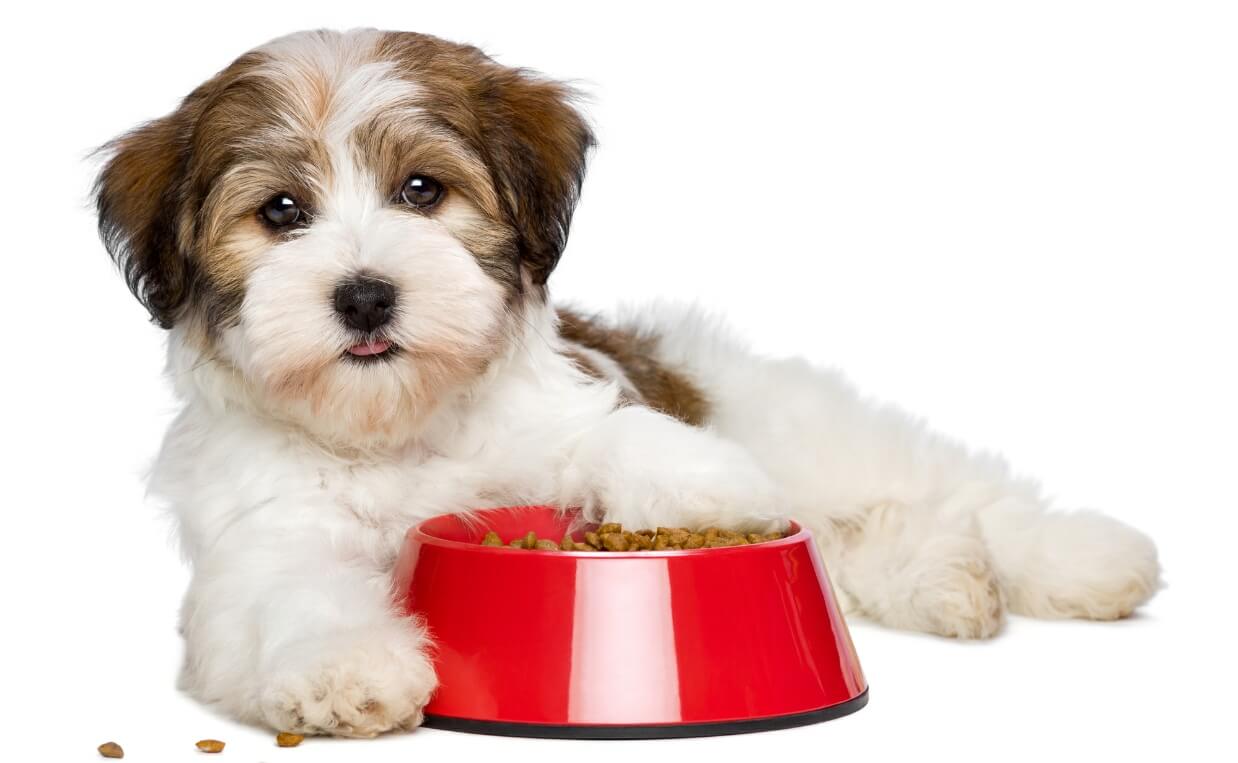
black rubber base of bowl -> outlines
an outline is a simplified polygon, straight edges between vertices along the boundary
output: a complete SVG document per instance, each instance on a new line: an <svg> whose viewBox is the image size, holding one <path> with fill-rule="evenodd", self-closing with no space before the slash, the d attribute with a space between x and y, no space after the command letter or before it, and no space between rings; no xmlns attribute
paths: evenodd
<svg viewBox="0 0 1238 763"><path fill-rule="evenodd" d="M469 733L516 737L610 740L684 738L740 734L775 730L813 724L831 720L856 712L868 703L868 688L864 692L848 701L816 710L795 714L726 722L648 725L559 725L514 723L476 720L426 714L423 725L427 727Z"/></svg>

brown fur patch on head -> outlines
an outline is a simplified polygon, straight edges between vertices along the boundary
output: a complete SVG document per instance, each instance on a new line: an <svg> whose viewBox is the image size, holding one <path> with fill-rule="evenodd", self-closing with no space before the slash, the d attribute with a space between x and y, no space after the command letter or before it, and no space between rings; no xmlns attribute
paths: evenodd
<svg viewBox="0 0 1238 763"><path fill-rule="evenodd" d="M505 221L502 206L489 171L483 161L458 135L443 126L438 118L426 108L414 107L412 111L385 110L358 127L350 140L358 163L373 172L381 187L393 198L398 198L405 181L414 174L433 177L447 189L439 207L440 213L466 203L473 211L462 210L468 223L452 227L451 221L460 219L458 215L436 214L466 247L485 271L516 295L522 291L516 233Z"/></svg>
<svg viewBox="0 0 1238 763"><path fill-rule="evenodd" d="M704 425L710 411L709 403L702 391L683 374L668 367L657 359L658 337L639 333L630 329L609 326L599 320L565 309L558 309L559 331L563 338L606 355L617 363L640 394L643 403L654 409L694 426ZM602 374L601 370L594 367L594 374Z"/></svg>
<svg viewBox="0 0 1238 763"><path fill-rule="evenodd" d="M109 158L95 183L94 192L101 236L132 290L158 324L167 329L177 322L191 302L198 302L206 313L228 313L239 303L242 276L224 263L211 263L193 253L214 251L217 240L227 232L220 217L254 201L243 190L256 184L244 180L257 174L240 160L241 144L233 138L243 131L253 130L272 109L272 97L254 84L252 74L266 59L260 53L246 54L187 96L172 114L150 122L102 147ZM222 196L215 185L219 176L228 171L235 172L241 192ZM297 176L293 161L285 160L280 169L290 176ZM264 155L262 162L278 165L281 161Z"/></svg>
<svg viewBox="0 0 1238 763"><path fill-rule="evenodd" d="M184 101L177 113L148 123L105 146L112 155L97 179L94 188L100 234L109 253L120 268L131 290L159 325L168 328L187 299L193 277L190 264L178 255L181 200L185 192L182 183L192 131L192 115L204 96L201 88Z"/></svg>
<svg viewBox="0 0 1238 763"><path fill-rule="evenodd" d="M595 142L591 130L572 105L573 93L566 85L541 78L527 71L501 66L474 47L455 44L424 35L403 32L385 34L377 54L395 61L422 90L421 103L445 128L462 138L489 170L503 216L516 232L519 261L535 285L544 285L562 254L585 170L586 154Z"/></svg>

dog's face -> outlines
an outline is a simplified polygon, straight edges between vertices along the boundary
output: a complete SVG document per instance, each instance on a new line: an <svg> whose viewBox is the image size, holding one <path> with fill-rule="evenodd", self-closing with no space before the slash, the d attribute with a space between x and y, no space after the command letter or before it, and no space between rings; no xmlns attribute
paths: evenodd
<svg viewBox="0 0 1238 763"><path fill-rule="evenodd" d="M332 440L356 444L397 441L447 393L474 378L501 352L529 306L545 300L544 285L564 246L591 136L562 86L498 65L476 50L421 35L370 31L310 32L279 39L244 56L188 96L176 112L117 139L96 187L101 233L136 294L156 321L242 383L255 404Z"/></svg>

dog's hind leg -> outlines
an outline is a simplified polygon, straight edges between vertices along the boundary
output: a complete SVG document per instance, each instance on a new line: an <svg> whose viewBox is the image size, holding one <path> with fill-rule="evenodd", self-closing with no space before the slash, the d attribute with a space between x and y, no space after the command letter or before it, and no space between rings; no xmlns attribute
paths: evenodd
<svg viewBox="0 0 1238 763"><path fill-rule="evenodd" d="M1004 597L992 559L974 523L966 521L939 522L926 511L888 503L872 508L845 524L829 528L814 528L832 576L848 611L859 614L888 626L961 638L985 638L998 633L1004 620Z"/></svg>
<svg viewBox="0 0 1238 763"><path fill-rule="evenodd" d="M839 375L798 360L770 360L753 355L714 321L692 309L646 309L630 322L641 331L658 337L659 360L690 375L709 401L708 427L745 447L788 499L788 514L813 529L841 593L857 611L893 626L961 636L986 636L998 630L1003 600L1017 613L1043 617L1115 618L1127 614L1153 594L1160 578L1154 546L1144 536L1114 520L1090 513L1052 514L1034 482L1014 478L1001 458L970 452L897 409L866 401Z"/></svg>
<svg viewBox="0 0 1238 763"><path fill-rule="evenodd" d="M1145 535L1118 521L1094 512L1051 512L1016 496L993 501L978 512L979 525L995 560L1012 612L1040 618L1079 618L1110 620L1127 616L1154 594L1161 584L1156 548Z"/></svg>

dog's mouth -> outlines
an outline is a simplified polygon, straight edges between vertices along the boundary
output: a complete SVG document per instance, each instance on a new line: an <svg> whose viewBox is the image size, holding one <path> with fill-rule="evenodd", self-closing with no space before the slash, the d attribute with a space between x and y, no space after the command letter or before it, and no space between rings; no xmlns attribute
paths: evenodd
<svg viewBox="0 0 1238 763"><path fill-rule="evenodd" d="M363 363L378 362L392 358L399 352L399 348L388 340L377 338L367 340L350 346L343 354L344 359L352 362Z"/></svg>

